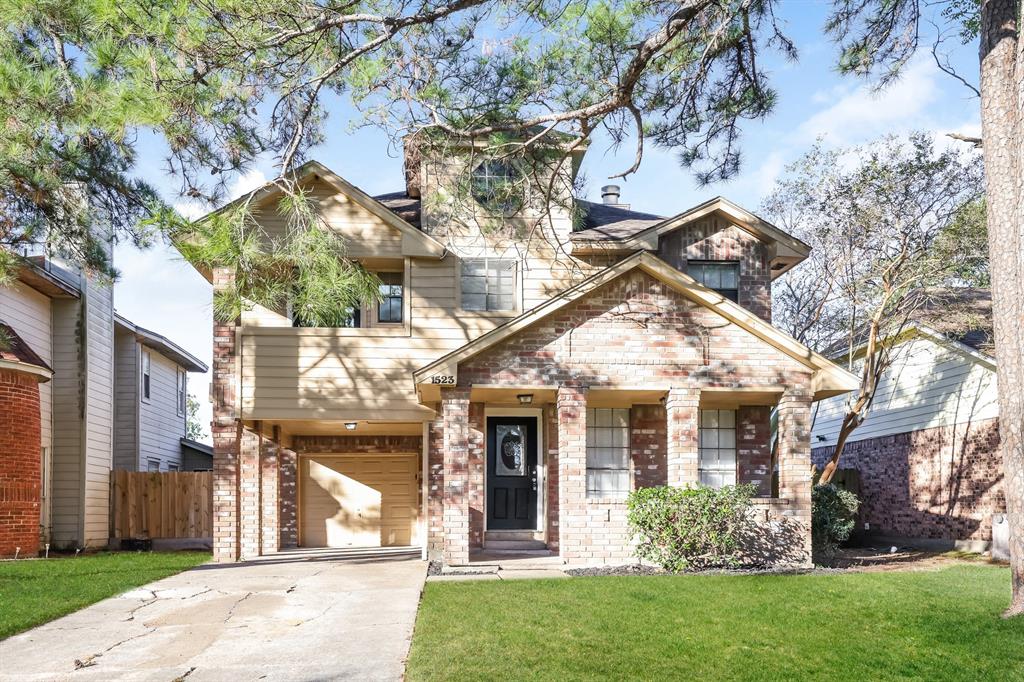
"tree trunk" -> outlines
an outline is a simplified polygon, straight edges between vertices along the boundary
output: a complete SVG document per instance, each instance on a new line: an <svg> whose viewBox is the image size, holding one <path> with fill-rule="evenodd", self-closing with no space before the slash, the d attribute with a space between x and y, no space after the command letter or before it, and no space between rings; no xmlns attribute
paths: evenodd
<svg viewBox="0 0 1024 682"><path fill-rule="evenodd" d="M1024 57L1021 53L1024 42L1018 39L1019 4L1014 0L983 0L981 8L981 34L980 39L982 131L987 187L987 219L993 295L993 314L998 381L1000 446L1004 464L1004 485L1010 533L1012 601L1004 616L1024 615L1024 389L1024 214L1024 143L1021 119L1024 106Z"/></svg>

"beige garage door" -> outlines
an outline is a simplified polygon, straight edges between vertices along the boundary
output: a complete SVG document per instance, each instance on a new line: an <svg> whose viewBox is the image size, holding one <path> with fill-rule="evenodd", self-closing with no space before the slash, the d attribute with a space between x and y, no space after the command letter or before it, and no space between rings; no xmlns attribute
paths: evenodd
<svg viewBox="0 0 1024 682"><path fill-rule="evenodd" d="M334 455L302 458L301 521L301 545L308 547L356 547L410 545L415 535L417 519L417 456L413 454L393 454L389 455Z"/></svg>

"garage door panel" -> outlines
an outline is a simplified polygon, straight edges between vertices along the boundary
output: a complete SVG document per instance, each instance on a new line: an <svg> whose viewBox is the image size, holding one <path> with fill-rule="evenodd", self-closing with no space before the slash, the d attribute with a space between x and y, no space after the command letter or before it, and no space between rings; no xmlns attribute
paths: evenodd
<svg viewBox="0 0 1024 682"><path fill-rule="evenodd" d="M386 456L348 455L303 458L302 504L302 545L312 547L332 547L406 545L411 544L418 515L417 502L417 455L397 454Z"/></svg>

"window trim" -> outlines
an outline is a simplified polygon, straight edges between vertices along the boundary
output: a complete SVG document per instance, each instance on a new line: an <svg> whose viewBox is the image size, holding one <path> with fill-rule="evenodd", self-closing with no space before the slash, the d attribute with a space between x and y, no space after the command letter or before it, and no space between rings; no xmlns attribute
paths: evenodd
<svg viewBox="0 0 1024 682"><path fill-rule="evenodd" d="M146 458L146 471L150 473L160 472L161 470L162 461L157 458ZM153 467L154 463L156 465L154 469Z"/></svg>
<svg viewBox="0 0 1024 682"><path fill-rule="evenodd" d="M738 410L734 408L700 408L698 422L698 482L709 487L720 488L726 485L736 485L738 481L739 468L738 445L737 439L738 435ZM703 475L705 471L719 473L728 472L729 468L711 468L703 466L703 456L705 451L718 451L731 449L733 453L732 479L731 483L725 483L721 485L711 485L703 482ZM723 448L719 446L706 448L702 445L703 441L703 434L706 429L718 431L733 431L733 448ZM707 412L718 412L720 417L721 412L728 412L732 414L733 427L704 427L704 417Z"/></svg>
<svg viewBox="0 0 1024 682"><path fill-rule="evenodd" d="M613 501L620 502L624 501L631 491L635 489L635 479L632 458L632 410L628 407L585 407L585 481L585 498L589 501ZM598 410L604 410L621 411L625 413L625 444L621 446L625 453L625 464L624 468L612 467L590 467L590 453L592 447L599 447L589 445L591 429L607 428L611 430L622 427L599 427L592 424L591 417ZM625 471L627 480L625 491L591 491L588 481L590 470L601 471Z"/></svg>
<svg viewBox="0 0 1024 682"><path fill-rule="evenodd" d="M175 396L176 404L176 415L184 417L187 411L187 372L178 365L176 368L176 392Z"/></svg>
<svg viewBox="0 0 1024 682"><path fill-rule="evenodd" d="M687 259L686 268L686 273L703 286L715 292L736 303L739 303L739 296L741 288L742 268L742 260L717 260ZM691 267L696 266L729 266L735 268L737 285L735 289L729 288L715 288L707 285L699 278L694 276L691 271ZM736 293L734 298L728 294L732 292Z"/></svg>
<svg viewBox="0 0 1024 682"><path fill-rule="evenodd" d="M377 270L373 272L379 279L381 275L398 275L400 280L399 285L401 287L400 308L400 319L396 321L385 321L380 319L380 301L375 302L364 312L369 313L364 317L369 320L372 326L391 327L400 327L404 325L408 316L406 303L409 298L409 294L408 279L403 271L395 270Z"/></svg>
<svg viewBox="0 0 1024 682"><path fill-rule="evenodd" d="M141 402L150 403L152 391L152 352L144 347L141 347L140 364L140 394Z"/></svg>
<svg viewBox="0 0 1024 682"><path fill-rule="evenodd" d="M521 267L522 259L518 257L512 257L486 255L460 256L456 263L457 273L456 292L458 310L468 314L486 317L514 317L520 314L522 309L522 284ZM484 261L486 266L487 261L505 261L513 264L513 307L509 309L497 310L489 310L467 309L464 305L463 280L463 264L470 261Z"/></svg>

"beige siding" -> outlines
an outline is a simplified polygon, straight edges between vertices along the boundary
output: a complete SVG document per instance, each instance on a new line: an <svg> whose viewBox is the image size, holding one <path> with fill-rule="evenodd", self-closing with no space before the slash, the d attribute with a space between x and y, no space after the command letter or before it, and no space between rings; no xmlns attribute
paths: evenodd
<svg viewBox="0 0 1024 682"><path fill-rule="evenodd" d="M926 338L919 338L902 345L897 360L881 381L874 401L863 424L852 433L850 440L854 441L934 427L978 422L998 416L996 377L994 369L964 353ZM834 445L845 408L846 397L837 397L820 402L815 417L812 440L815 447Z"/></svg>
<svg viewBox="0 0 1024 682"><path fill-rule="evenodd" d="M114 377L113 354L114 334L112 288L90 282L84 292L88 322L87 333L87 371L85 379L86 426L85 430L84 541L87 546L105 546L109 537L109 475L113 465L113 393Z"/></svg>
<svg viewBox="0 0 1024 682"><path fill-rule="evenodd" d="M138 398L139 376L138 371L139 365L138 344L133 333L116 327L115 334L115 405L114 450L113 458L115 468L133 471L139 471L138 442L139 396Z"/></svg>
<svg viewBox="0 0 1024 682"><path fill-rule="evenodd" d="M179 366L155 350L148 349L151 355L151 388L149 401L141 401L140 408L139 431L139 457L140 467L144 470L149 459L160 459L160 470L167 470L169 465L182 466L180 440L185 434L185 416L177 414L176 393L176 372Z"/></svg>
<svg viewBox="0 0 1024 682"><path fill-rule="evenodd" d="M12 288L0 287L0 319L13 328L18 335L49 365L53 366L52 315L51 298L17 282ZM52 455L53 395L53 380L39 384L41 429L41 448ZM41 524L44 529L49 527L51 494L49 489L51 464L48 456L41 462L44 475L44 487L42 491Z"/></svg>

